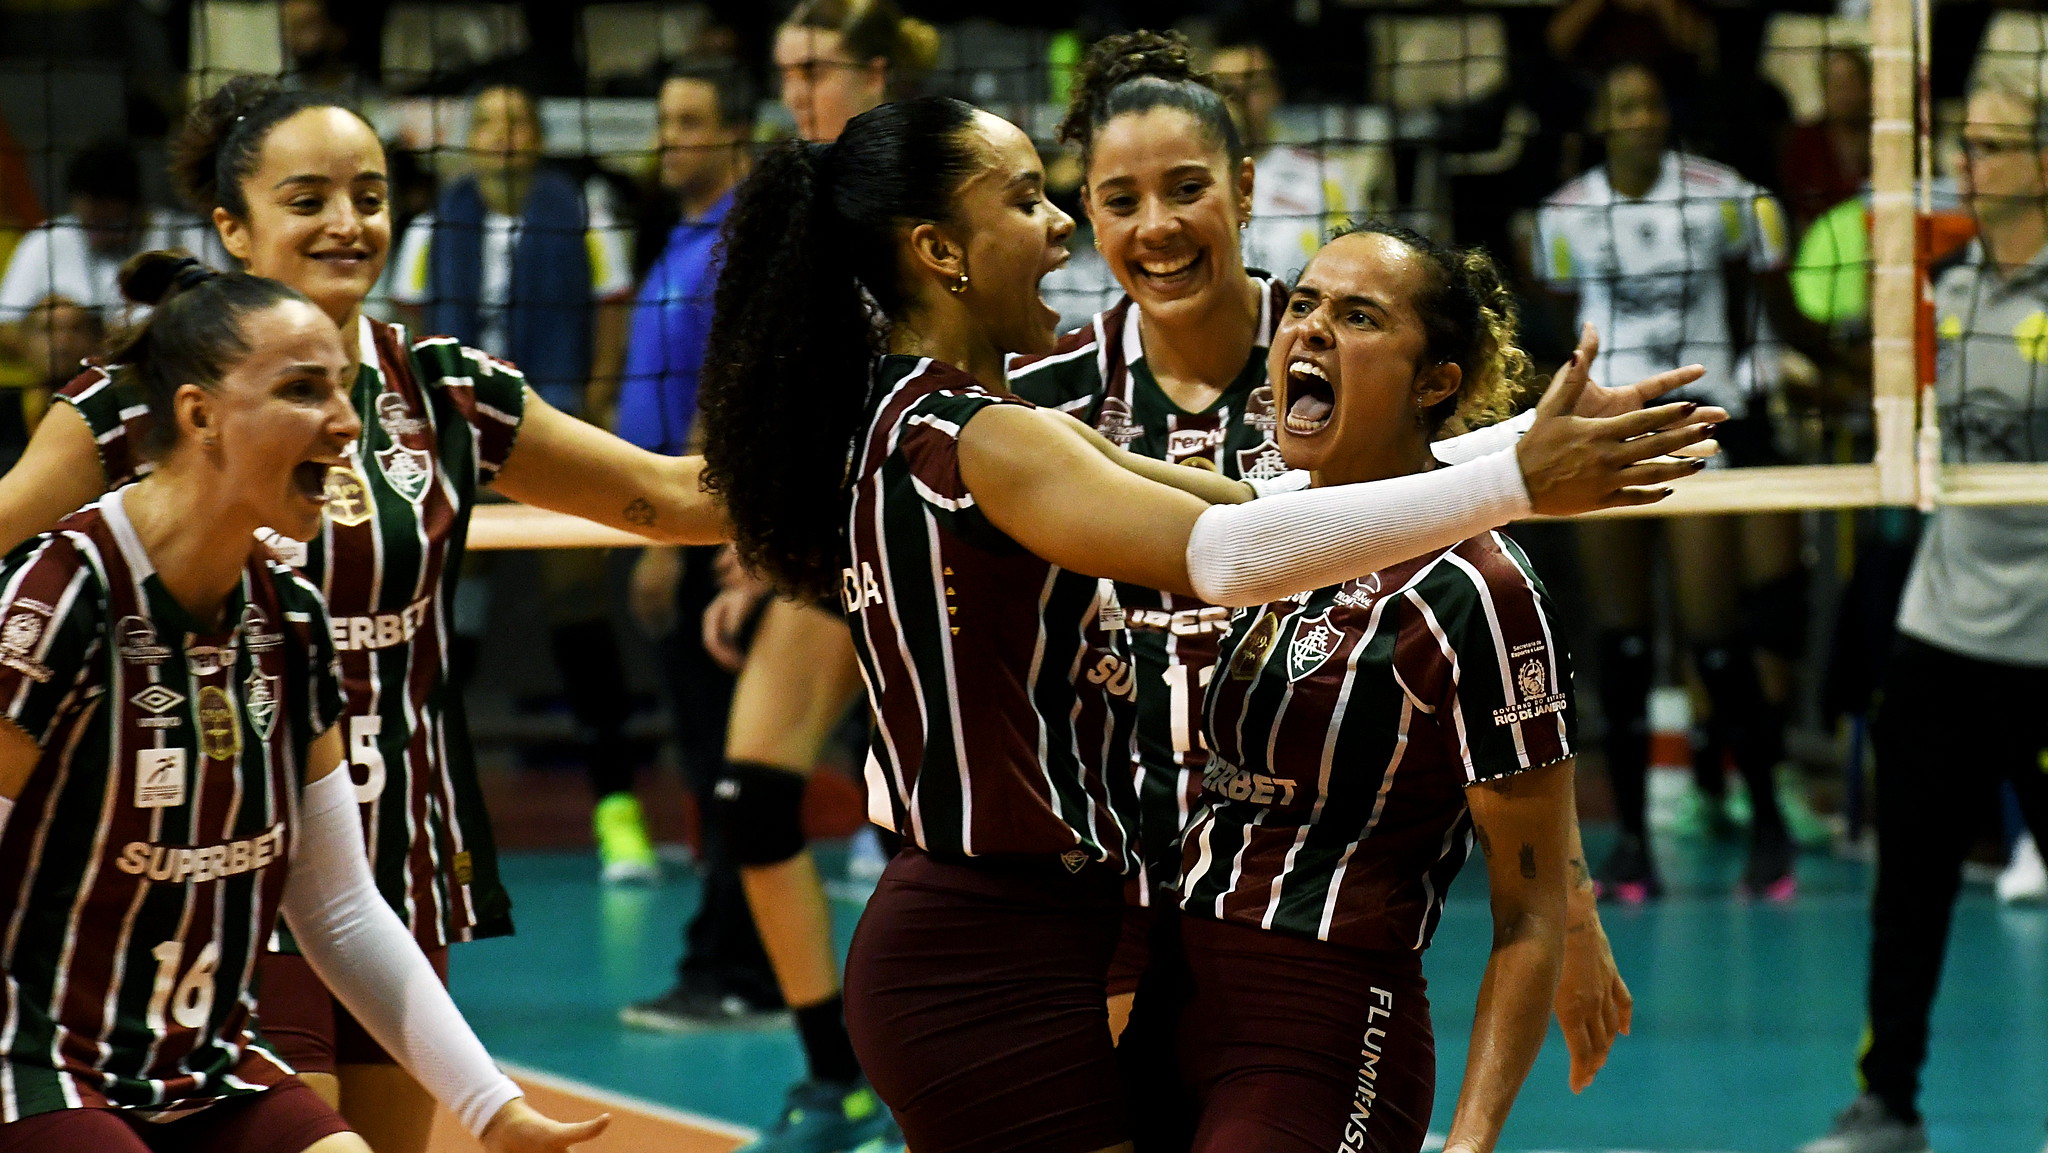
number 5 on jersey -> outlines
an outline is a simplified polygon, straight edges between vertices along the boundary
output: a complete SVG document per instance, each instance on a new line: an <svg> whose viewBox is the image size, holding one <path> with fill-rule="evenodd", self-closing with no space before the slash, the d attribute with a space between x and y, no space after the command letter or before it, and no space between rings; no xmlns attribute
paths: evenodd
<svg viewBox="0 0 2048 1153"><path fill-rule="evenodd" d="M349 718L349 754L352 782L355 777L353 769L358 766L364 770L363 779L354 785L354 793L358 803L367 803L377 798L384 789L387 775L386 763L378 742L381 731L381 716L355 716Z"/></svg>

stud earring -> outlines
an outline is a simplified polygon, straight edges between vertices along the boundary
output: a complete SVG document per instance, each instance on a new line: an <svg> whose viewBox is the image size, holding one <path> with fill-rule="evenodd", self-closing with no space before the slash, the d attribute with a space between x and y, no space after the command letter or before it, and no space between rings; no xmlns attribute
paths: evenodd
<svg viewBox="0 0 2048 1153"><path fill-rule="evenodd" d="M956 295L960 294L964 292L969 283L969 278L967 274L963 273L955 281L948 285L949 290Z"/></svg>

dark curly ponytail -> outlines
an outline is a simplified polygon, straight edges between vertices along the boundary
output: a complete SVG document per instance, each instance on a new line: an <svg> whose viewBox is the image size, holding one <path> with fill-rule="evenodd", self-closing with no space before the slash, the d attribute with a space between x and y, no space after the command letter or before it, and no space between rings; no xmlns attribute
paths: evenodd
<svg viewBox="0 0 2048 1153"><path fill-rule="evenodd" d="M699 390L705 433L705 487L722 496L732 518L740 557L786 591L827 596L836 589L843 560L848 458L865 421L873 359L883 351L883 319L898 317L906 300L896 267L900 224L948 220L954 194L980 167L971 128L975 109L955 99L931 97L880 106L853 119L833 145L788 141L768 151L739 189L724 226L723 257Z"/></svg>
<svg viewBox="0 0 2048 1153"><path fill-rule="evenodd" d="M206 215L219 206L238 218L246 218L249 206L240 186L257 168L262 143L275 126L299 112L314 108L336 107L355 114L353 109L328 97L305 91L285 91L273 78L258 76L237 76L192 107L171 145L170 171L175 188L192 209Z"/></svg>
<svg viewBox="0 0 2048 1153"><path fill-rule="evenodd" d="M1179 109L1194 118L1215 146L1222 149L1234 165L1247 157L1241 136L1225 102L1208 75L1194 67L1190 46L1182 33L1140 30L1108 36L1091 45L1076 77L1067 112L1056 130L1059 141L1079 145L1085 169L1097 130L1117 116L1164 107Z"/></svg>
<svg viewBox="0 0 2048 1153"><path fill-rule="evenodd" d="M184 251L148 251L131 258L118 273L121 290L129 301L154 307L149 317L115 338L106 357L117 377L146 396L151 416L142 448L147 456L160 457L175 444L178 428L171 399L184 382L210 388L250 349L241 332L246 316L291 299L311 304L301 293L277 281L240 272L218 273Z"/></svg>
<svg viewBox="0 0 2048 1153"><path fill-rule="evenodd" d="M1462 376L1459 390L1426 413L1433 435L1455 435L1493 423L1513 413L1532 380L1532 359L1518 346L1519 308L1497 265L1483 249L1447 246L1408 228L1373 220L1338 230L1331 240L1355 234L1386 236L1403 244L1420 257L1431 273L1423 296L1412 303L1424 326L1427 342L1425 357L1431 363L1458 363Z"/></svg>

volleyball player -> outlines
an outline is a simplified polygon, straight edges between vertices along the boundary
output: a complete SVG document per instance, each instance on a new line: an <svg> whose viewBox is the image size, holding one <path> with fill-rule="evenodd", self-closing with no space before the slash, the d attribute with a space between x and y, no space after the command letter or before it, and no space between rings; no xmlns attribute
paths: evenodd
<svg viewBox="0 0 2048 1153"><path fill-rule="evenodd" d="M328 522L312 541L281 544L280 553L319 587L329 602L349 711L344 742L380 891L443 972L449 943L511 932L510 909L471 756L460 697L447 689L447 619L477 485L488 483L513 498L678 543L713 543L727 537L723 513L695 482L700 460L646 453L563 414L535 396L512 367L446 338L417 337L362 316L361 305L382 271L391 239L385 156L369 124L319 95L287 93L259 78L237 78L196 107L175 142L174 174L188 200L208 208L225 246L250 271L296 287L340 326L366 440L327 479ZM338 1097L351 1123L382 1153L423 1150L432 1118L429 1097L321 986L286 938L262 960L265 1032L318 1091ZM145 474L148 409L96 369L73 381L0 487L0 545L17 542L101 493Z"/></svg>
<svg viewBox="0 0 2048 1153"><path fill-rule="evenodd" d="M490 1061L409 935L375 891L361 845L354 792L343 761L343 696L320 592L252 536L261 528L280 541L310 540L322 532L327 480L363 427L346 391L354 371L335 325L310 300L274 280L213 272L183 254L146 253L123 270L125 295L156 312L113 353L119 373L154 414L145 449L158 466L146 478L75 513L0 565L0 842L4 1038L0 1036L0 1149L12 1153L166 1153L369 1149L255 1032L253 989L260 957L282 910L311 962L381 1040L492 1150L560 1149L598 1134L605 1120L562 1126L535 1113Z"/></svg>
<svg viewBox="0 0 2048 1153"><path fill-rule="evenodd" d="M1695 462L1641 462L1706 437L1684 404L1604 420L1567 416L1584 373L1565 373L1515 450L1384 486L1336 486L1242 504L1244 486L1204 472L1099 449L1076 422L1013 399L1004 385L1004 355L1050 351L1055 319L1036 286L1063 259L1072 221L1045 200L1037 150L1016 126L949 98L890 103L854 119L835 144L788 143L768 152L735 200L704 379L708 484L725 498L743 557L787 589L842 596L879 726L868 768L886 819L905 836L857 929L847 968L847 1020L864 1069L918 1152L1125 1149L1129 1135L1106 1022L1105 972L1118 934L1137 814L1124 754L1134 670L1102 590L1104 577L1225 604L1252 604L1375 570L1533 510L1562 513L1660 498L1642 487L1696 471ZM1688 368L1663 375L1659 389L1696 379Z"/></svg>
<svg viewBox="0 0 2048 1153"><path fill-rule="evenodd" d="M1688 395L1736 414L1718 434L1739 466L1782 463L1762 395L1776 383L1779 348L1762 316L1817 357L1827 355L1788 301L1784 217L1775 199L1725 166L1671 148L1672 117L1661 82L1652 68L1626 62L1610 69L1602 82L1594 121L1606 137L1606 161L1554 193L1538 212L1538 268L1583 320L1599 325L1609 348L1595 381L1627 380L1636 370L1683 356L1709 365L1708 375ZM1736 763L1751 799L1752 827L1743 891L1778 902L1794 897L1796 848L1777 794L1776 771L1784 753L1784 670L1803 642L1804 599L1796 515L1590 522L1577 526L1583 570L1598 577L1600 691L1606 722L1605 756L1622 834L1599 872L1605 891L1631 904L1654 899L1663 891L1646 826L1648 749L1647 700L1652 683L1652 545L1660 543L1668 557L1676 616L1711 706L1700 763L1707 796L1721 796L1724 757ZM1765 671L1776 672L1776 692L1766 691Z"/></svg>
<svg viewBox="0 0 2048 1153"><path fill-rule="evenodd" d="M1495 927L1464 1084L1446 1149L1489 1151L1542 1042L1565 956L1567 931L1597 928L1593 892L1575 830L1570 668L1540 582L1512 541L1488 531L1369 574L1233 614L1207 691L1205 791L1184 845L1179 902L1189 991L1180 1015L1180 1062L1200 1109L1192 1148L1202 1153L1351 1149L1412 1153L1422 1147L1431 1113L1436 1060L1420 959L1441 916L1443 897L1476 836L1487 857ZM1437 467L1428 444L1449 423L1485 422L1507 411L1529 363L1515 341L1514 301L1486 256L1444 249L1410 231L1368 226L1331 241L1304 269L1273 338L1268 369L1284 412L1277 441L1289 464L1312 471L1319 486L1406 476ZM1626 1027L1626 998L1614 1003L1608 1032Z"/></svg>
<svg viewBox="0 0 2048 1153"><path fill-rule="evenodd" d="M889 1117L865 1081L846 1029L838 959L826 895L802 828L801 807L805 781L861 691L854 651L836 599L776 598L756 615L762 587L743 575L706 612L707 642L732 647L731 626L757 619L734 690L723 768L707 818L717 823L738 866L749 909L794 1020L805 1059L805 1077L792 1085L774 1123L742 1153L836 1153L891 1134ZM777 29L773 51L782 100L806 141L835 141L852 117L913 89L934 64L939 38L931 26L905 16L892 0L803 0Z"/></svg>

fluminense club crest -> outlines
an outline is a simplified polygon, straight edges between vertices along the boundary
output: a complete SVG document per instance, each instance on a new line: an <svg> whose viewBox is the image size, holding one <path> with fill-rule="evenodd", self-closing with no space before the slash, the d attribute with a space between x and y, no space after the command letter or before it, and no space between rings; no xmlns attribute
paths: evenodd
<svg viewBox="0 0 2048 1153"><path fill-rule="evenodd" d="M1341 633L1329 623L1331 611L1327 609L1313 618L1304 618L1297 624L1294 638L1290 643L1288 651L1288 674L1290 681L1297 681L1315 672L1328 658L1341 640Z"/></svg>

